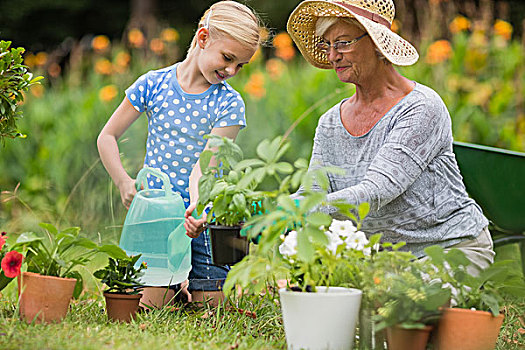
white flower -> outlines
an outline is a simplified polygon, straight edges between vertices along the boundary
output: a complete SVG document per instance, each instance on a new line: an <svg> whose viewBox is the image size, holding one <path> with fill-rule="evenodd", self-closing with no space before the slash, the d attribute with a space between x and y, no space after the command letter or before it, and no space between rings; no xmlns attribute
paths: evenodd
<svg viewBox="0 0 525 350"><path fill-rule="evenodd" d="M363 250L365 245L367 245L369 242L365 234L361 231L357 231L345 238L345 242L347 246L347 248L357 250ZM370 254L369 250L367 253Z"/></svg>
<svg viewBox="0 0 525 350"><path fill-rule="evenodd" d="M329 228L330 231L340 236L347 237L353 233L354 233L358 230L357 229L352 222L353 221L348 220L342 221L334 219L333 220Z"/></svg>
<svg viewBox="0 0 525 350"><path fill-rule="evenodd" d="M290 231L284 239L284 241L279 247L279 251L282 255L286 257L290 257L296 254L297 252L296 248L297 246L297 232L295 231Z"/></svg>
<svg viewBox="0 0 525 350"><path fill-rule="evenodd" d="M335 256L338 246L344 243L340 236L339 235L335 233L330 231L326 231L325 234L330 242L327 245L327 249L332 252Z"/></svg>

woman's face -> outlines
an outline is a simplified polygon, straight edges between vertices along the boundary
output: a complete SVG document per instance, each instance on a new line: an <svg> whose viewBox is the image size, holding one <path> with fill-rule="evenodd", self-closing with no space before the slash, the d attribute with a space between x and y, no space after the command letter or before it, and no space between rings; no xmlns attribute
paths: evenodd
<svg viewBox="0 0 525 350"><path fill-rule="evenodd" d="M369 36L365 36L351 46L350 52L341 53L337 52L332 46L327 53L327 59L332 65L341 81L348 83L357 83L361 82L375 70L375 64L378 60L375 50L374 45ZM326 42L332 45L338 41L351 41L367 32L352 24L346 23L342 21L338 21L327 30L323 37Z"/></svg>

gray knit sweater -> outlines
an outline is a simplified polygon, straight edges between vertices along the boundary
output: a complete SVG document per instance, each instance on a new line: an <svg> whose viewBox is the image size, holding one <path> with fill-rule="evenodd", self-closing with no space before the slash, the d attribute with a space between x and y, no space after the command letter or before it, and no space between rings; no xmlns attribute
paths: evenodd
<svg viewBox="0 0 525 350"><path fill-rule="evenodd" d="M328 200L342 199L351 204L370 203L372 209L361 227L366 234L382 233L385 241L396 242L403 241L407 242L406 250L410 250L417 256L422 256L425 247L435 244L447 247L477 236L488 223L480 208L467 194L452 149L452 137L450 116L444 103L437 93L425 86L416 83L415 89L384 115L368 133L358 137L352 136L344 127L341 121L340 108L342 101L326 112L320 119L316 130L310 166L310 170L320 166L334 166L344 169L345 175L329 175L330 184ZM322 208L327 212L332 212L334 208Z"/></svg>

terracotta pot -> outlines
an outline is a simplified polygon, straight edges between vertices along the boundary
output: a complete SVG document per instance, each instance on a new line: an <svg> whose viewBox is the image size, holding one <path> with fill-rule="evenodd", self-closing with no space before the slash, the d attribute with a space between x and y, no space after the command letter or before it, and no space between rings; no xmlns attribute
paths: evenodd
<svg viewBox="0 0 525 350"><path fill-rule="evenodd" d="M495 317L490 312L480 311L475 311L467 309L453 308L449 308L444 310L439 322L434 342L437 350L459 349L466 350L494 350L504 317L502 313Z"/></svg>
<svg viewBox="0 0 525 350"><path fill-rule="evenodd" d="M397 326L386 328L388 349L391 350L425 350L427 345L430 333L433 328L432 326L427 326L422 329L408 329Z"/></svg>
<svg viewBox="0 0 525 350"><path fill-rule="evenodd" d="M125 294L111 293L103 292L106 300L106 308L109 319L116 321L130 322L135 316L138 310L140 298L142 297L142 294L135 294L131 295Z"/></svg>
<svg viewBox="0 0 525 350"><path fill-rule="evenodd" d="M145 287L142 291L142 296L140 300L140 306L146 309L159 309L172 302L175 295L175 291L166 287Z"/></svg>
<svg viewBox="0 0 525 350"><path fill-rule="evenodd" d="M241 226L208 225L211 245L212 263L216 265L233 265L243 259L248 254L249 246L247 238L240 235Z"/></svg>
<svg viewBox="0 0 525 350"><path fill-rule="evenodd" d="M77 280L72 278L62 278L42 275L29 272L23 272L18 278L19 310L21 318L25 320L29 323L33 322L37 323L48 322L59 322L66 316Z"/></svg>

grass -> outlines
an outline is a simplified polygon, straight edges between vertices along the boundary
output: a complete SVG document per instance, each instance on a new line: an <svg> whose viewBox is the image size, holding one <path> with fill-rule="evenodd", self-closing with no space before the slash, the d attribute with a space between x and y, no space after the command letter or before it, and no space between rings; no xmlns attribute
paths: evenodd
<svg viewBox="0 0 525 350"><path fill-rule="evenodd" d="M158 349L162 348L181 349L284 349L286 344L279 304L269 297L249 296L239 301L239 307L256 312L257 318L251 318L234 311L226 311L222 308L214 309L206 307L185 306L173 311L167 308L139 314L136 320L129 324L121 324L108 321L104 308L104 302L99 292L91 288L81 300L73 301L66 319L61 324L37 325L29 325L18 319L16 305L16 283L11 283L0 297L0 349L97 349ZM503 310L505 318L496 349L501 350L522 349L525 345L525 300L508 300ZM497 249L497 259L514 259L516 264L515 268L520 268L520 264L517 245L508 245Z"/></svg>

